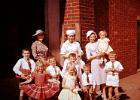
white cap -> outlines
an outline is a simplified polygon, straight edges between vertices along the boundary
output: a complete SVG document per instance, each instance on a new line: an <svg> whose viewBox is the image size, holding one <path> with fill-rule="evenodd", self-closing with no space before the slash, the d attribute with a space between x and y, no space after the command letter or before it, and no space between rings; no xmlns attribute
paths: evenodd
<svg viewBox="0 0 140 100"><path fill-rule="evenodd" d="M96 36L97 38L97 34L94 32L96 31L91 30L87 32L86 35L88 38L92 33L96 35Z"/></svg>
<svg viewBox="0 0 140 100"><path fill-rule="evenodd" d="M70 35L75 35L76 31L74 30L67 30L66 33L67 35L72 36Z"/></svg>
<svg viewBox="0 0 140 100"><path fill-rule="evenodd" d="M35 32L36 33L31 36L35 36L41 33L43 33L43 30L39 29Z"/></svg>

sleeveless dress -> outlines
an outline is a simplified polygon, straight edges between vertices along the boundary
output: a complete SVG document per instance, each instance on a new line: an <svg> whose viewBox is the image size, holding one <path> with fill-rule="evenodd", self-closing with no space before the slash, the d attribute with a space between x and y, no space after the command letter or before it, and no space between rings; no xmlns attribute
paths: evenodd
<svg viewBox="0 0 140 100"><path fill-rule="evenodd" d="M59 100L81 100L81 99L78 93L73 92L69 89L67 89L63 88L60 93L58 97ZM75 86L76 78L76 76L71 76L67 74L65 74L67 75L62 78L65 78L66 82L65 85L70 88L74 86Z"/></svg>
<svg viewBox="0 0 140 100"><path fill-rule="evenodd" d="M47 74L38 74L40 73L36 74L33 73L32 78L34 79L35 83L33 84L26 84L21 86L21 88L24 92L25 93L29 96L35 99L45 99L50 98L56 94L58 91L59 93L59 87L58 85L54 83L50 83L46 81L50 76Z"/></svg>

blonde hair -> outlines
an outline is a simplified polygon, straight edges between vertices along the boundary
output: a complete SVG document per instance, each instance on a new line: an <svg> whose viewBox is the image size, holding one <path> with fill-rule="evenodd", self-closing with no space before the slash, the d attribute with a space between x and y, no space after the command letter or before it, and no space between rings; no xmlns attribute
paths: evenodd
<svg viewBox="0 0 140 100"><path fill-rule="evenodd" d="M43 69L43 73L45 73L45 71L46 67L42 61L37 61L35 67L35 71L33 72L38 73L39 72L39 68L42 67Z"/></svg>
<svg viewBox="0 0 140 100"><path fill-rule="evenodd" d="M99 37L102 33L106 34L104 35L107 36L107 32L104 30L100 31L99 32Z"/></svg>

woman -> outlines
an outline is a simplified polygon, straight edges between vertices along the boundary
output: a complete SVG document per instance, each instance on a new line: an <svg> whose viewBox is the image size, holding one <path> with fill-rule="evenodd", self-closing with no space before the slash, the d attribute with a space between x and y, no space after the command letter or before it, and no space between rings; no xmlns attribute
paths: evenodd
<svg viewBox="0 0 140 100"><path fill-rule="evenodd" d="M106 78L106 74L103 68L101 66L100 68L101 56L105 55L103 54L105 53L97 53L97 48L98 44L97 39L97 34L92 30L91 30L86 33L88 34L86 34L89 41L85 47L86 49L86 56L89 61L91 61L91 71L93 74L95 78L96 86L96 90L95 90L97 94L100 94L100 86L103 86L102 89L104 88L105 80Z"/></svg>
<svg viewBox="0 0 140 100"><path fill-rule="evenodd" d="M35 34L33 36L37 37L36 38L36 41L32 43L31 50L32 48L32 54L34 58L34 59L39 60L41 57L46 58L47 58L48 51L48 47L43 43L44 37L45 35L43 31L39 29L40 30L37 30Z"/></svg>
<svg viewBox="0 0 140 100"><path fill-rule="evenodd" d="M66 33L68 39L62 44L60 55L61 54L65 60L64 61L63 68L67 65L68 61L68 57L70 53L75 53L77 58L77 60L80 64L81 68L82 67L86 64L81 60L81 56L83 55L83 51L81 49L80 43L78 42L76 42L75 37L76 31L74 30L67 30Z"/></svg>

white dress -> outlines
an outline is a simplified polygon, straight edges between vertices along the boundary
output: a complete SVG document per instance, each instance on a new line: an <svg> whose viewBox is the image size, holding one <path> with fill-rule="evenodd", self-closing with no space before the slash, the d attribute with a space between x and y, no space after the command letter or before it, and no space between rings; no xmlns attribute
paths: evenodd
<svg viewBox="0 0 140 100"><path fill-rule="evenodd" d="M103 38L105 39L98 39L98 51L100 52L104 52L108 54L109 52L113 51L113 50L109 44L109 41L111 41L107 38Z"/></svg>
<svg viewBox="0 0 140 100"><path fill-rule="evenodd" d="M98 57L94 59L91 61L91 71L95 77L96 86L97 85L105 84L106 80L106 74L104 69L99 66L99 65L101 61L102 60ZM90 56L97 55L97 50L98 42L93 42L95 43L89 43L85 46L86 50L86 56L88 60Z"/></svg>
<svg viewBox="0 0 140 100"><path fill-rule="evenodd" d="M80 62L79 61L78 59L76 62L75 60L75 67L77 71L78 79L79 77L80 81L81 83L82 74L82 70L85 65L85 62L84 61ZM67 67L71 67L72 66L70 61L68 60L70 59L66 59L63 66L62 73L65 73L63 74L67 73Z"/></svg>
<svg viewBox="0 0 140 100"><path fill-rule="evenodd" d="M60 93L58 97L58 100L81 100L81 99L78 93L74 92L73 92L69 89L65 89L63 88ZM67 74L67 75L62 78L65 78L66 81L65 86L69 87L67 88L75 87L76 82L75 84L76 80L76 76L71 76Z"/></svg>
<svg viewBox="0 0 140 100"><path fill-rule="evenodd" d="M114 72L114 74L111 72L107 72L107 74L106 85L109 86L119 87L119 73L118 72ZM114 64L114 66L115 70L119 71L119 72L123 70L123 67L119 61L115 61ZM112 68L112 62L110 61L108 62L107 62L104 69L107 70L108 68Z"/></svg>

